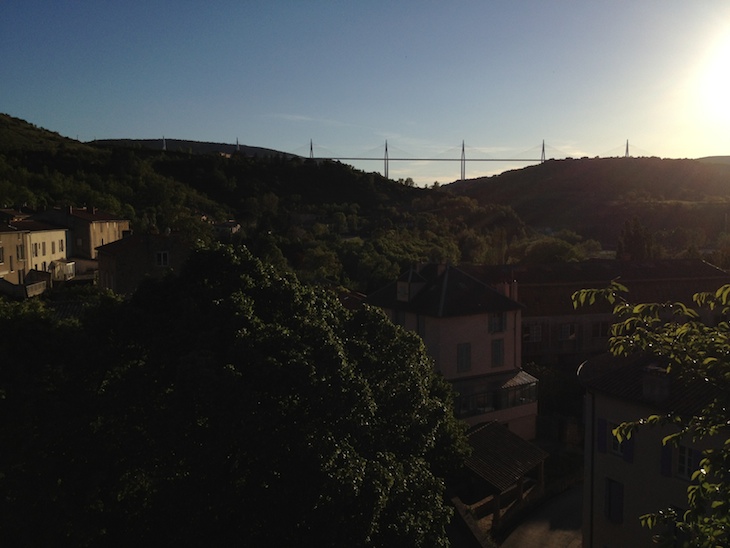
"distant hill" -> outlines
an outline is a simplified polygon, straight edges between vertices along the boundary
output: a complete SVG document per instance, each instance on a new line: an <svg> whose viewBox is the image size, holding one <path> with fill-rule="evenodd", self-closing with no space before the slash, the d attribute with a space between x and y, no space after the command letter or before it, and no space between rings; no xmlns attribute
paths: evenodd
<svg viewBox="0 0 730 548"><path fill-rule="evenodd" d="M241 213L241 208L251 208L251 201L269 194L304 205L355 203L363 209L362 214L387 206L400 206L426 191L398 184L375 173L365 173L340 162L313 160L263 147L173 139L165 139L165 152L162 139L110 139L81 143L6 114L0 114L0 206L23 205L34 207L71 203L79 206L91 203L117 213L124 213L134 220L147 209L165 210L177 218L176 208L181 207L195 215L202 213L211 218L224 218Z"/></svg>
<svg viewBox="0 0 730 548"><path fill-rule="evenodd" d="M712 156L708 157L698 158L697 160L704 163L725 164L730 164L730 156Z"/></svg>
<svg viewBox="0 0 730 548"><path fill-rule="evenodd" d="M64 137L57 133L34 125L24 120L16 118L0 112L0 151L4 152L48 150L56 150L60 148L82 150L88 150L90 147L78 141Z"/></svg>
<svg viewBox="0 0 730 548"><path fill-rule="evenodd" d="M456 182L443 187L454 193L475 198L481 203L493 203L511 206L528 225L545 232L567 229L575 231L587 238L598 239L606 248L612 248L616 242L624 221L636 216L651 230L659 234L696 231L708 242L729 229L727 215L730 211L730 163L709 160L642 158L585 158L573 160L555 160L494 176Z"/></svg>
<svg viewBox="0 0 730 548"><path fill-rule="evenodd" d="M249 157L257 157L261 158L276 157L293 158L298 156L292 154L266 148L245 145L205 142L165 138L164 146L167 151L184 152L195 154L232 154L237 153ZM163 150L163 138L158 139L104 139L92 141L88 144L109 147L142 148L156 150Z"/></svg>

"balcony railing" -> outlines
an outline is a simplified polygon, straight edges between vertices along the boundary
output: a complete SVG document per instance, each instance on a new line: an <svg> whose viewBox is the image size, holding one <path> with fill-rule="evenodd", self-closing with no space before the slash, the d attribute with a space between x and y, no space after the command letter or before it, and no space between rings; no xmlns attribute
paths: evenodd
<svg viewBox="0 0 730 548"><path fill-rule="evenodd" d="M537 383L533 383L525 385L509 388L502 388L495 390L476 393L468 395L461 394L457 398L455 408L459 417L467 417L499 410L507 409L532 403L537 401Z"/></svg>

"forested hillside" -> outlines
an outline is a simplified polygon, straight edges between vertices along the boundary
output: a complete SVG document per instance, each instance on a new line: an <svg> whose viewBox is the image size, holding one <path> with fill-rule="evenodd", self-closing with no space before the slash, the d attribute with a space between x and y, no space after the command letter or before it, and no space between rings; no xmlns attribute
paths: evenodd
<svg viewBox="0 0 730 548"><path fill-rule="evenodd" d="M507 172L497 176L454 183L446 187L452 192L477 199L480 203L509 204L528 225L544 232L552 230L570 230L601 242L604 248L614 248L625 222L636 217L654 235L655 243L671 256L690 247L711 248L726 245L730 207L730 165L719 161L703 160L644 158L585 158L577 160L551 160L542 164Z"/></svg>
<svg viewBox="0 0 730 548"><path fill-rule="evenodd" d="M730 266L730 235L727 226L730 166L701 161L621 158L552 161L492 177L458 182L438 188L415 188L406 181L391 181L375 173L366 173L339 162L312 160L249 147L238 152L215 151L215 144L201 142L199 146L144 147L141 141L123 140L83 144L7 115L0 115L0 206L35 210L66 205L91 205L129 218L136 232L176 231L195 241L211 241L214 223L234 219L242 228L234 237L259 257L283 270L294 271L303 281L334 284L366 292L385 283L412 263L428 261L487 264L580 260L626 248L627 240L640 233L649 255L667 257L698 255L703 249L714 249L711 259L720 266Z"/></svg>
<svg viewBox="0 0 730 548"><path fill-rule="evenodd" d="M145 148L137 144L128 147L83 144L3 114L0 118L0 206L23 207L33 210L69 204L79 206L90 205L129 217L136 232L175 230L197 240L211 240L213 222L234 219L243 227L236 237L260 257L282 269L296 271L302 280L337 284L364 291L385 283L409 264L421 261L476 262L504 262L510 242L523 239L527 228L508 206L478 206L474 200L395 182L374 173L365 173L338 162L321 162L282 155L263 157L240 154L196 153Z"/></svg>

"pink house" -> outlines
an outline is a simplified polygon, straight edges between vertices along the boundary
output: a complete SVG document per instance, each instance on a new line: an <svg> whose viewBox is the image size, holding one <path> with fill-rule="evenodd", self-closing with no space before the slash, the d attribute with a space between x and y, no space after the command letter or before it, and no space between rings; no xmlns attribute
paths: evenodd
<svg viewBox="0 0 730 548"><path fill-rule="evenodd" d="M534 439L536 432L537 400L537 379L521 369L521 317L522 305L511 298L512 284L492 285L453 266L431 264L406 271L398 279L369 296L368 302L384 309L393 322L417 333L422 338L438 372L451 382L457 394L456 414L470 425L496 420L524 439Z"/></svg>

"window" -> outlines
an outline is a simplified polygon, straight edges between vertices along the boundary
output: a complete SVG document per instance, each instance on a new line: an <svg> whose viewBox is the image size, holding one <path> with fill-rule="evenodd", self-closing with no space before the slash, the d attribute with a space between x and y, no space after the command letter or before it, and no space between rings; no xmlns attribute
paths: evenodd
<svg viewBox="0 0 730 548"><path fill-rule="evenodd" d="M489 313L489 324L488 328L490 333L500 333L504 331L506 326L506 315L502 311L497 313Z"/></svg>
<svg viewBox="0 0 730 548"><path fill-rule="evenodd" d="M46 254L46 241L42 242L42 255L45 256Z"/></svg>
<svg viewBox="0 0 730 548"><path fill-rule="evenodd" d="M461 343L457 345L457 372L465 372L471 370L471 343Z"/></svg>
<svg viewBox="0 0 730 548"><path fill-rule="evenodd" d="M18 260L25 260L25 252L24 245L19 243L16 247L16 255Z"/></svg>
<svg viewBox="0 0 730 548"><path fill-rule="evenodd" d="M38 255L38 243L33 243L32 248L32 255L33 257L37 257Z"/></svg>
<svg viewBox="0 0 730 548"><path fill-rule="evenodd" d="M64 241L65 240L61 239L59 241L59 250L60 252L64 252Z"/></svg>
<svg viewBox="0 0 730 548"><path fill-rule="evenodd" d="M690 479L692 475L698 468L702 456L702 452L680 444L677 448L677 476L686 479Z"/></svg>
<svg viewBox="0 0 730 548"><path fill-rule="evenodd" d="M51 244L51 253L54 254L56 253L56 245L55 241L52 241Z"/></svg>
<svg viewBox="0 0 730 548"><path fill-rule="evenodd" d="M693 451L688 447L680 444L677 449L677 476L685 478L690 478L695 469L697 463L693 463Z"/></svg>
<svg viewBox="0 0 730 548"><path fill-rule="evenodd" d="M504 339L493 339L491 345L491 362L493 367L500 367L504 365Z"/></svg>
<svg viewBox="0 0 730 548"><path fill-rule="evenodd" d="M1 245L0 248L0 264L4 263L4 249Z"/></svg>
<svg viewBox="0 0 730 548"><path fill-rule="evenodd" d="M611 452L622 457L624 453L623 443L618 441L617 437L613 434L613 430L618 427L618 424L611 423L607 426L609 427L610 447Z"/></svg>
<svg viewBox="0 0 730 548"><path fill-rule="evenodd" d="M623 484L610 478L606 478L605 491L605 516L611 523L620 524L623 520Z"/></svg>
<svg viewBox="0 0 730 548"><path fill-rule="evenodd" d="M622 457L625 462L631 464L633 460L636 438L635 434L631 437L620 442L616 438L612 431L617 427L617 423L609 423L606 419L598 418L596 422L596 436L597 450L600 454L609 452L617 456Z"/></svg>
<svg viewBox="0 0 730 548"><path fill-rule="evenodd" d="M525 325L523 328L523 338L524 342L533 343L537 343L542 342L542 326L539 324L533 324L529 325Z"/></svg>
<svg viewBox="0 0 730 548"><path fill-rule="evenodd" d="M47 262L45 261L43 261L42 266L42 270L45 271L47 270Z"/></svg>
<svg viewBox="0 0 730 548"><path fill-rule="evenodd" d="M575 340L576 336L576 324L572 323L565 323L560 325L559 337L560 341Z"/></svg>
<svg viewBox="0 0 730 548"><path fill-rule="evenodd" d="M702 451L683 445L674 446L668 444L662 446L661 461L661 475L668 477L676 477L687 480L691 479L692 474L696 471L702 458Z"/></svg>
<svg viewBox="0 0 730 548"><path fill-rule="evenodd" d="M158 266L165 267L169 265L169 260L167 251L156 252L156 265Z"/></svg>

